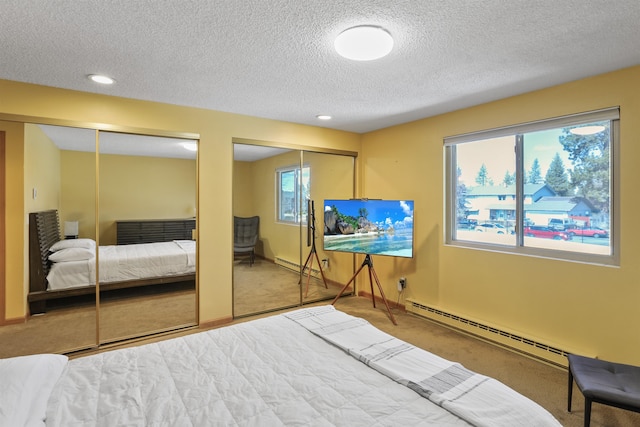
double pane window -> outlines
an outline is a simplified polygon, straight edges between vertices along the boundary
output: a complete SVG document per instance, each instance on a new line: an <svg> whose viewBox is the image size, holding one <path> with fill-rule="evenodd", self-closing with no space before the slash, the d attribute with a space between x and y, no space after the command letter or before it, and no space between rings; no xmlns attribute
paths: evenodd
<svg viewBox="0 0 640 427"><path fill-rule="evenodd" d="M617 264L615 190L615 157L617 144L619 115L617 108L453 137L444 139L447 161L447 244L495 249L573 260L611 264Z"/></svg>

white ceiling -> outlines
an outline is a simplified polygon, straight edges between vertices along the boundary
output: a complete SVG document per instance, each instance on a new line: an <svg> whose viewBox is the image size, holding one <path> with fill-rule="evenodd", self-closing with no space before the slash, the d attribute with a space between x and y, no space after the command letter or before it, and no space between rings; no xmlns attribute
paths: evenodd
<svg viewBox="0 0 640 427"><path fill-rule="evenodd" d="M96 93L196 107L333 128L362 133L634 65L640 64L640 0L327 0L210 0L2 0L0 7L0 78ZM395 47L389 56L372 62L352 62L335 54L333 40L344 29L361 24L381 25L395 37ZM84 77L91 73L104 73L117 79L115 86L98 86ZM316 114L331 114L335 119L326 122L315 119Z"/></svg>

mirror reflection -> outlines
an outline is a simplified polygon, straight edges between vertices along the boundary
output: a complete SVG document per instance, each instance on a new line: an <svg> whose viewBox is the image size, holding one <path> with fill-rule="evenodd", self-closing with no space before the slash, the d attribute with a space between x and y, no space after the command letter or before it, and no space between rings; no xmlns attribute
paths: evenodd
<svg viewBox="0 0 640 427"><path fill-rule="evenodd" d="M349 254L325 253L322 248L324 217L323 199L331 197L353 197L354 177L354 158L343 155L307 152L268 146L236 143L234 147L233 202L234 226L234 267L233 271L234 301L234 316L238 317L295 306L308 302L332 299L349 279L353 271L353 256ZM256 232L248 224L252 221L257 225L257 238L253 241L251 235ZM250 246L243 248L243 240Z"/></svg>
<svg viewBox="0 0 640 427"><path fill-rule="evenodd" d="M109 132L99 132L99 216L100 342L108 342L196 324L196 295L195 282L196 260L195 224L196 206L196 163L197 141Z"/></svg>
<svg viewBox="0 0 640 427"><path fill-rule="evenodd" d="M25 215L30 222L26 233L29 271L29 290L24 293L30 312L25 323L3 326L0 330L0 357L39 353L67 353L96 346L104 343L197 324L195 266L196 163L197 141L172 138L160 138L60 126L24 124L24 166ZM174 248L158 248L142 251L145 246L163 243ZM125 257L118 256L126 245Z"/></svg>
<svg viewBox="0 0 640 427"><path fill-rule="evenodd" d="M95 211L96 177L95 155L96 133L92 130L30 124L24 124L24 178L25 194L29 195L25 200L25 209L29 224L27 238L29 288L26 298L31 315L25 323L0 327L2 343L2 357L36 353L51 352L62 353L95 346L97 342L95 280L86 277L80 282L67 283L64 279L60 280L60 266L71 266L82 273L90 259L95 258ZM59 144L63 139L66 144Z"/></svg>

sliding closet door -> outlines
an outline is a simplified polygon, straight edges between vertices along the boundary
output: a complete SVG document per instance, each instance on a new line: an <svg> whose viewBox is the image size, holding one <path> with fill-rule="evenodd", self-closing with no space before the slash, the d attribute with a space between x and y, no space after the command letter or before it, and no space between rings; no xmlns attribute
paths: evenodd
<svg viewBox="0 0 640 427"><path fill-rule="evenodd" d="M233 218L229 219L259 217L259 227L254 260L244 254L234 251L233 272L233 281L234 317L244 316L300 305L299 267L300 263L300 183L303 178L300 164L301 158L300 151L256 145L234 144L233 205Z"/></svg>
<svg viewBox="0 0 640 427"><path fill-rule="evenodd" d="M353 272L353 254L325 253L322 248L322 239L324 223L324 211L323 200L327 198L352 198L354 185L354 156L311 152L256 144L234 143L233 216L243 218L259 216L260 222L254 261L240 252L234 253L233 270L233 284L234 316L238 317L297 306L307 302L333 299ZM313 215L315 210L315 240L312 239ZM321 273L326 273L323 281Z"/></svg>
<svg viewBox="0 0 640 427"><path fill-rule="evenodd" d="M29 219L25 247L29 253L27 279L30 290L27 303L31 314L24 323L7 325L0 328L0 357L39 353L63 353L97 346L95 281L82 266L91 262L91 251L65 251L63 247L74 248L79 242L78 237L86 242L95 240L95 131L91 130L65 127L15 123L9 129L7 135L18 127L24 127L24 194L29 194L25 201L25 217ZM39 249L36 236L38 230L47 231L46 242L55 243L55 256L48 256L48 247ZM29 273L44 261L44 277ZM70 294L64 298L49 298L57 292ZM85 286L83 292L76 294L74 287L80 285ZM36 215L47 220L39 223L34 219ZM15 284L7 283L7 290L13 292L17 290L8 288ZM23 292L22 283L16 283L19 287L18 292Z"/></svg>
<svg viewBox="0 0 640 427"><path fill-rule="evenodd" d="M328 199L350 199L354 197L354 165L355 159L351 156L304 151L302 162L309 171L309 186L306 196L310 202L309 207L308 223L303 228L302 240L303 244L302 299L304 303L333 299L353 275L354 268L354 256L348 253L324 251L323 247L324 225L324 213L332 207L324 205L324 201ZM343 295L350 295L353 291L352 285L344 291Z"/></svg>
<svg viewBox="0 0 640 427"><path fill-rule="evenodd" d="M195 239L196 189L196 159L197 141L108 132L99 132L99 236L100 296L99 309L100 341L104 343L183 327L196 325Z"/></svg>

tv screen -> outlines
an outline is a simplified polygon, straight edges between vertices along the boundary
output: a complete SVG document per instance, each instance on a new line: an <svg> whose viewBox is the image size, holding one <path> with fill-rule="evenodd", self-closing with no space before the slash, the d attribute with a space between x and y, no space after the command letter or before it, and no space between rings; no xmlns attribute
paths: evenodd
<svg viewBox="0 0 640 427"><path fill-rule="evenodd" d="M407 200L377 200L367 199L333 200L329 199L324 201L324 224L323 247L325 251L336 251L413 258L413 213L414 202Z"/></svg>

